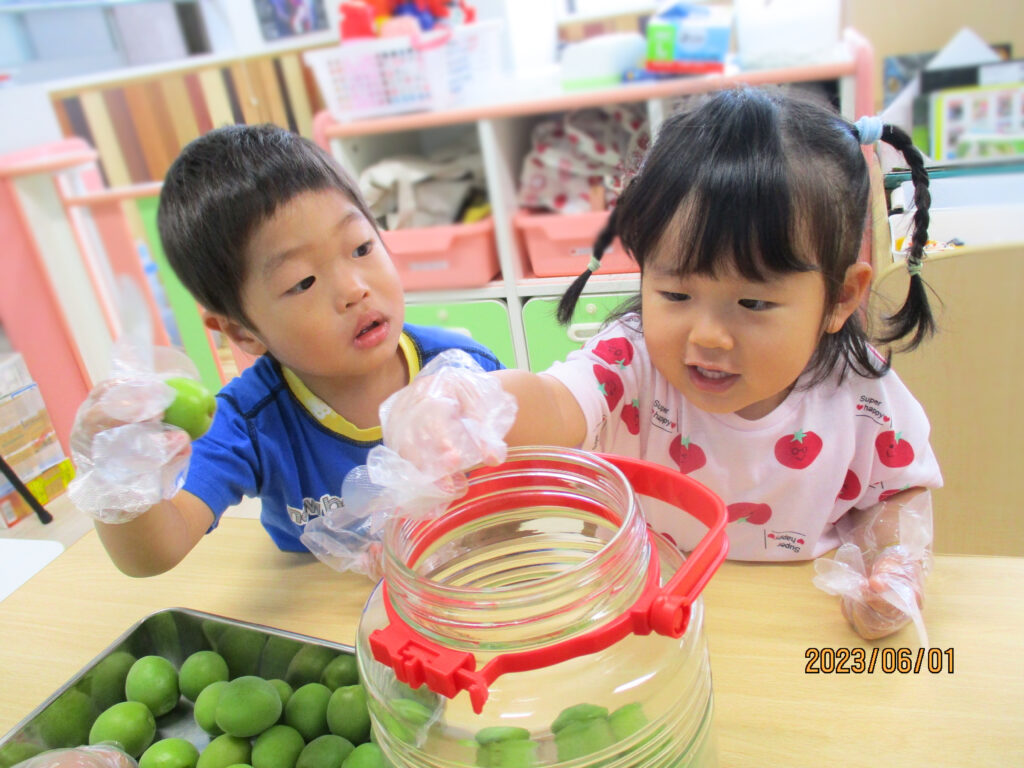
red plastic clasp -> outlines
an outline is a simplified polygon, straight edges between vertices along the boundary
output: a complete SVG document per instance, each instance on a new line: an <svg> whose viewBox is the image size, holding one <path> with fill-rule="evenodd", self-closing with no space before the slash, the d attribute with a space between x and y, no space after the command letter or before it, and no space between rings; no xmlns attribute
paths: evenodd
<svg viewBox="0 0 1024 768"><path fill-rule="evenodd" d="M488 681L479 673L475 671L476 660L473 654L443 647L426 639L403 622L393 621L388 626L373 631L369 637L369 645L376 660L392 668L397 679L415 689L425 684L431 690L452 699L461 690L468 690L475 712L481 712L488 695Z"/></svg>

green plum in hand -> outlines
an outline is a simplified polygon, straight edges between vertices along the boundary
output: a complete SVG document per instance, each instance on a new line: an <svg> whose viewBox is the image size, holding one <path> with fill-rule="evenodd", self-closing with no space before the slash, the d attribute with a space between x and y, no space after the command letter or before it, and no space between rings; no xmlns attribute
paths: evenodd
<svg viewBox="0 0 1024 768"><path fill-rule="evenodd" d="M166 383L176 390L175 399L166 410L163 419L165 423L178 427L187 432L192 440L198 439L209 429L216 407L216 400L212 393L199 382L189 378L179 377L166 379Z"/></svg>

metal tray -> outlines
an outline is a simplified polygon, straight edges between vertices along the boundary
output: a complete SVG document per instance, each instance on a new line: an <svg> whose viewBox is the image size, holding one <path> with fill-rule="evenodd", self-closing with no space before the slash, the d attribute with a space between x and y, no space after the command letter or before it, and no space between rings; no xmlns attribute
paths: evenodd
<svg viewBox="0 0 1024 768"><path fill-rule="evenodd" d="M152 654L164 656L178 667L193 652L206 649L219 651L228 662L231 677L248 674L287 679L291 661L303 646L317 646L339 653L354 654L353 647L278 629L184 608L174 608L156 612L137 622L4 736L0 737L0 768L7 768L45 749L77 745L60 741L69 739L66 728L61 736L55 736L52 724L56 719L67 720L60 712L60 707L72 705L91 707L92 717L124 696L123 686L120 691L108 681L118 679L117 669L126 652L136 658ZM156 740L171 737L186 738L201 751L211 739L194 721L192 702L182 697L175 709L157 719ZM292 669L292 679L304 684L301 670Z"/></svg>

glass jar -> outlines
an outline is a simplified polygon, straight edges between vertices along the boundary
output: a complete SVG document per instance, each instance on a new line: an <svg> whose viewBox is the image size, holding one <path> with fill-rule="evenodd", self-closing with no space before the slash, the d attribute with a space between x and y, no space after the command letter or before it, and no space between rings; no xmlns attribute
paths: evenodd
<svg viewBox="0 0 1024 768"><path fill-rule="evenodd" d="M368 599L357 634L357 654L377 742L395 768L590 768L674 768L715 765L711 679L699 593L726 554L725 508L714 494L681 473L645 462L563 449L520 448L511 450L505 464L472 471L467 494L434 520L400 522L384 533L384 578ZM636 495L649 495L677 505L706 524L709 531L685 561L673 546L647 529Z"/></svg>

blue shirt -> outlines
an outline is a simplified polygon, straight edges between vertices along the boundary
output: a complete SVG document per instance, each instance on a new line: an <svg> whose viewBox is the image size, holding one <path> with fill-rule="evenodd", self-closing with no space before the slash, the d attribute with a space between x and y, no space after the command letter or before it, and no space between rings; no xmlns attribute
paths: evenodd
<svg viewBox="0 0 1024 768"><path fill-rule="evenodd" d="M307 521L340 503L342 482L352 468L366 463L368 451L381 442L380 428L358 429L318 401L291 372L266 355L220 390L215 418L208 433L193 444L193 452L184 489L204 501L214 513L216 527L225 509L238 503L245 495L262 498L261 523L281 550L307 551L299 538ZM494 354L465 335L441 329L406 324L401 345L412 375L444 350L457 348L467 351L487 372L504 367Z"/></svg>

